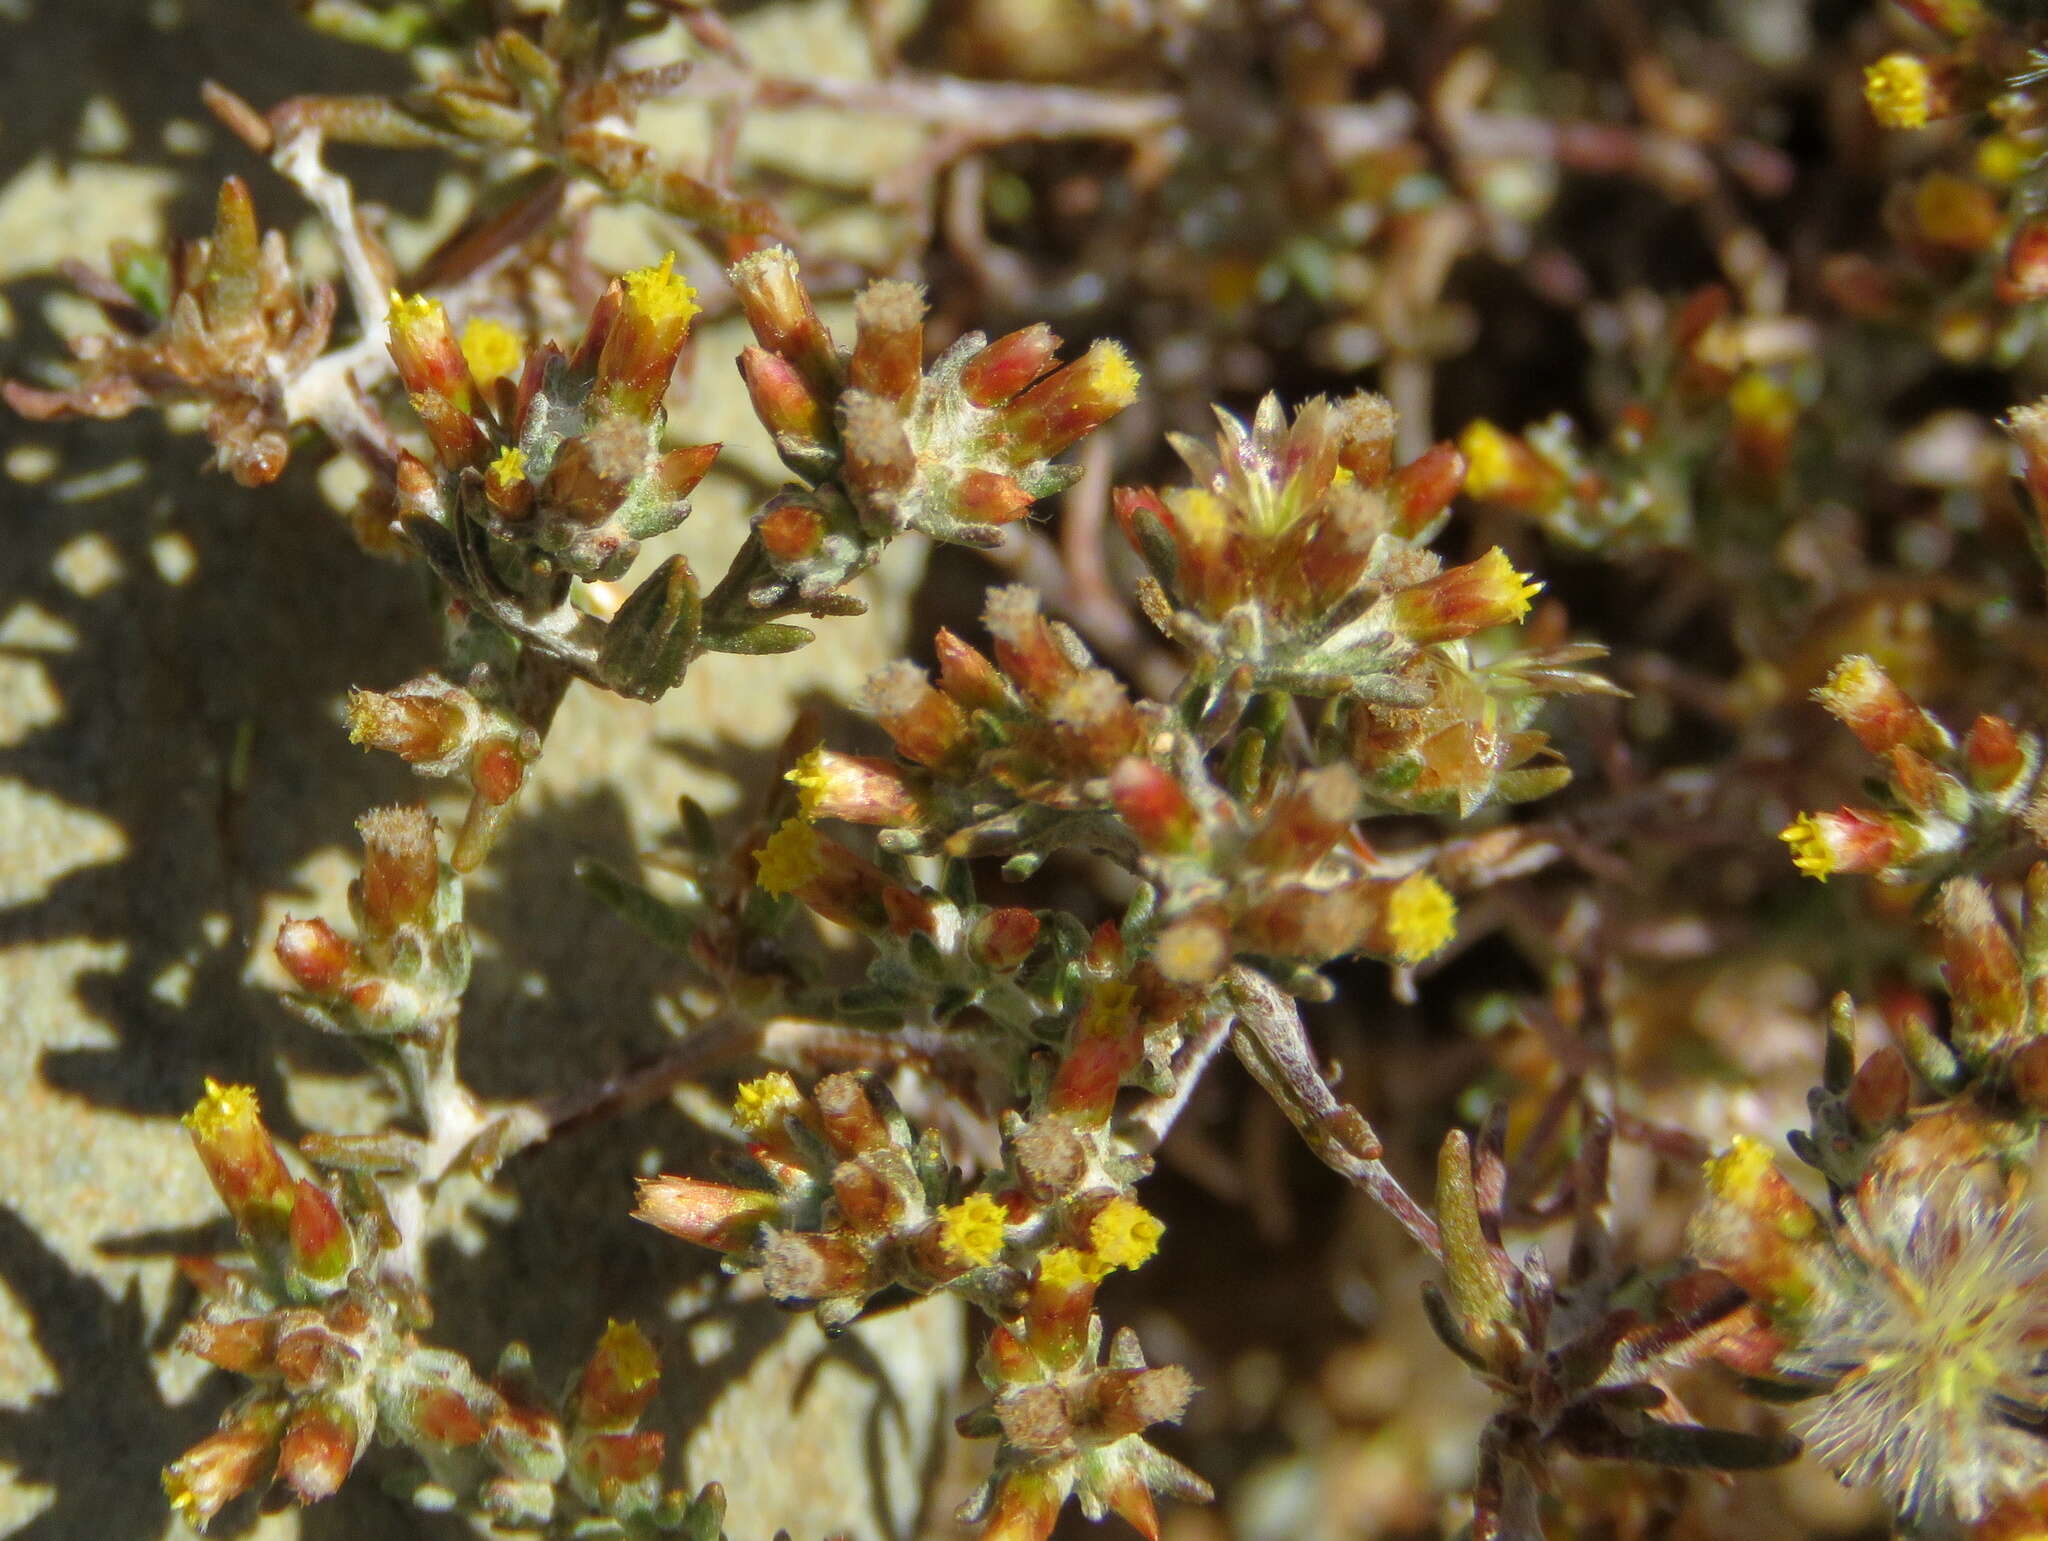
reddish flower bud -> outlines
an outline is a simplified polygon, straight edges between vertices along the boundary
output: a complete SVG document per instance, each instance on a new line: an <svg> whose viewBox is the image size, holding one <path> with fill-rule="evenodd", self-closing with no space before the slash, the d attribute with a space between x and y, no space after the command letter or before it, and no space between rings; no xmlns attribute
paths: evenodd
<svg viewBox="0 0 2048 1541"><path fill-rule="evenodd" d="M499 808L513 799L524 783L527 759L518 746L502 738L490 738L479 745L471 765L471 780L476 795L484 804Z"/></svg>
<svg viewBox="0 0 2048 1541"><path fill-rule="evenodd" d="M577 1463L587 1480L602 1493L648 1481L659 1473L665 1456L665 1437L658 1431L615 1433L599 1435L578 1443L575 1452Z"/></svg>
<svg viewBox="0 0 2048 1541"><path fill-rule="evenodd" d="M825 402L793 364L760 348L748 347L742 351L738 363L756 415L776 440L778 447L789 453L817 452L834 442Z"/></svg>
<svg viewBox="0 0 2048 1541"><path fill-rule="evenodd" d="M988 409L1006 402L1044 375L1052 367L1059 345L1059 338L1041 322L1001 337L978 352L963 366L959 380L962 394L974 404Z"/></svg>
<svg viewBox="0 0 2048 1541"><path fill-rule="evenodd" d="M466 414L474 411L476 398L468 366L441 302L424 296L402 297L394 292L387 318L390 353L400 379L409 393L439 397L457 412Z"/></svg>
<svg viewBox="0 0 2048 1541"><path fill-rule="evenodd" d="M635 418L645 418L662 400L691 322L700 311L691 285L673 272L675 253L668 253L659 266L634 270L616 282L621 294L614 319L599 354L594 391L611 409Z"/></svg>
<svg viewBox="0 0 2048 1541"><path fill-rule="evenodd" d="M484 1438L485 1428L477 1413L461 1393L449 1386L429 1386L414 1392L411 1410L411 1421L419 1433L428 1441L451 1448L462 1448L477 1444Z"/></svg>
<svg viewBox="0 0 2048 1541"><path fill-rule="evenodd" d="M1495 547L1478 560L1444 570L1435 577L1398 592L1393 599L1393 622L1417 646L1457 639L1486 628L1518 621L1528 613L1531 599L1543 586L1516 571L1501 548Z"/></svg>
<svg viewBox="0 0 2048 1541"><path fill-rule="evenodd" d="M1377 487L1387 476L1391 468L1398 423L1397 414L1387 398L1365 391L1339 401L1332 407L1331 420L1336 437L1336 461L1362 487Z"/></svg>
<svg viewBox="0 0 2048 1541"><path fill-rule="evenodd" d="M333 1285L345 1278L354 1261L353 1238L340 1211L326 1191L308 1180L298 1181L295 1203L290 1220L289 1238L293 1267L303 1278Z"/></svg>
<svg viewBox="0 0 2048 1541"><path fill-rule="evenodd" d="M1430 526L1465 485L1466 459L1449 441L1439 443L1393 473L1384 490L1396 532L1412 540Z"/></svg>
<svg viewBox="0 0 2048 1541"><path fill-rule="evenodd" d="M429 926L441 880L435 822L422 806L413 805L377 808L359 818L357 826L366 850L358 890L365 933L373 937L388 937L402 927Z"/></svg>
<svg viewBox="0 0 2048 1541"><path fill-rule="evenodd" d="M1042 925L1034 912L1018 907L1003 907L988 911L976 922L969 939L970 954L984 967L1005 973L1022 965L1036 944Z"/></svg>
<svg viewBox="0 0 2048 1541"><path fill-rule="evenodd" d="M771 505L756 518L755 528L764 549L778 562L793 563L804 561L816 553L824 537L826 528L824 515L804 501L789 500Z"/></svg>
<svg viewBox="0 0 2048 1541"><path fill-rule="evenodd" d="M981 469L968 469L956 483L954 496L958 517L969 522L1000 525L1022 518L1032 507L1034 498L1010 476Z"/></svg>
<svg viewBox="0 0 2048 1541"><path fill-rule="evenodd" d="M360 962L358 950L321 919L301 920L288 918L281 924L274 948L276 957L300 988L315 996L332 997L341 991Z"/></svg>
<svg viewBox="0 0 2048 1541"><path fill-rule="evenodd" d="M946 695L965 710L1003 711L1012 703L1011 695L1000 673L986 655L947 629L941 628L934 636L934 651L939 665L941 685Z"/></svg>
<svg viewBox="0 0 2048 1541"><path fill-rule="evenodd" d="M654 478L661 492L670 499L679 500L688 496L697 486L715 463L723 444L715 443L681 447L665 452L655 463Z"/></svg>
<svg viewBox="0 0 2048 1541"><path fill-rule="evenodd" d="M1111 775L1110 794L1118 813L1147 852L1157 854L1185 854L1196 849L1202 834L1200 814L1172 774L1149 761L1133 757L1122 761Z"/></svg>
<svg viewBox="0 0 2048 1541"><path fill-rule="evenodd" d="M247 1241L259 1255L275 1256L285 1239L296 1198L296 1187L263 1123L255 1092L247 1086L223 1085L208 1078L205 1096L183 1121L213 1185Z"/></svg>
<svg viewBox="0 0 2048 1541"><path fill-rule="evenodd" d="M889 1149L894 1143L890 1126L874 1103L861 1076L844 1072L825 1077L813 1088L813 1100L823 1132L837 1154L847 1157Z"/></svg>
<svg viewBox="0 0 2048 1541"><path fill-rule="evenodd" d="M853 388L901 408L907 408L923 378L923 319L927 308L920 287L906 281L884 279L868 285L855 299L856 339L849 366L849 383Z"/></svg>
<svg viewBox="0 0 2048 1541"><path fill-rule="evenodd" d="M725 1252L740 1252L751 1245L761 1225L780 1213L780 1201L774 1194L679 1176L665 1175L640 1181L634 1217L690 1242Z"/></svg>
<svg viewBox="0 0 2048 1541"><path fill-rule="evenodd" d="M867 1163L856 1160L842 1162L832 1171L832 1189L842 1228L861 1235L875 1236L889 1231L905 1219L909 1209L904 1197L888 1179Z"/></svg>
<svg viewBox="0 0 2048 1541"><path fill-rule="evenodd" d="M1086 354L1044 379L1002 409L997 428L1007 459L1019 466L1052 457L1109 420L1136 400L1140 375L1120 345L1105 340L1095 343Z"/></svg>
<svg viewBox="0 0 2048 1541"><path fill-rule="evenodd" d="M1113 979L1097 983L1070 1031L1069 1042L1047 1097L1047 1109L1082 1124L1100 1124L1108 1119L1123 1079L1137 1064L1143 1052L1144 1025L1135 1010L1135 992L1128 982Z"/></svg>
<svg viewBox="0 0 2048 1541"><path fill-rule="evenodd" d="M315 1403L296 1412L279 1448L277 1475L301 1504L317 1502L333 1495L341 1487L359 1457L361 1446L353 1417L337 1406Z"/></svg>
<svg viewBox="0 0 2048 1541"><path fill-rule="evenodd" d="M899 662L876 672L866 683L866 705L902 754L918 764L936 767L948 765L972 750L971 732L965 713L952 697L933 688L921 670L907 662Z"/></svg>
<svg viewBox="0 0 2048 1541"><path fill-rule="evenodd" d="M233 1427L219 1431L194 1446L163 1472L163 1485L175 1511L196 1528L203 1528L224 1506L267 1477L277 1445L279 1414L275 1407L265 1404L244 1412Z"/></svg>
<svg viewBox="0 0 2048 1541"><path fill-rule="evenodd" d="M796 259L787 249L779 246L761 250L734 264L729 273L739 303L761 347L790 365L824 399L836 393L841 378L838 355L799 278Z"/></svg>
<svg viewBox="0 0 2048 1541"><path fill-rule="evenodd" d="M1040 610L1040 599L1035 590L1021 584L991 590L986 597L983 619L995 641L997 662L1006 676L1031 702L1046 706L1080 672L1053 635Z"/></svg>
<svg viewBox="0 0 2048 1541"><path fill-rule="evenodd" d="M648 1406L658 1388L661 1371L660 1358L652 1343L636 1324L611 1321L608 1325L578 1384L570 1409L579 1429L629 1430Z"/></svg>
<svg viewBox="0 0 2048 1541"><path fill-rule="evenodd" d="M1883 756L1902 744L1922 754L1943 754L1952 746L1949 734L1898 687L1875 661L1864 655L1849 655L1838 662L1825 683L1814 691L1814 698L1854 734L1867 751Z"/></svg>
<svg viewBox="0 0 2048 1541"><path fill-rule="evenodd" d="M189 1323L179 1334L178 1347L232 1373L252 1376L268 1369L273 1361L276 1339L275 1324L270 1317L257 1316L223 1323L197 1319Z"/></svg>
<svg viewBox="0 0 2048 1541"><path fill-rule="evenodd" d="M2048 297L2048 219L2036 218L2025 223L2014 234L2008 246L2003 278L2007 291L2016 302L2029 302Z"/></svg>
<svg viewBox="0 0 2048 1541"><path fill-rule="evenodd" d="M843 481L864 507L891 509L916 478L917 462L899 411L891 402L850 389L839 398L841 438L844 452Z"/></svg>
<svg viewBox="0 0 2048 1541"><path fill-rule="evenodd" d="M1981 1052L2020 1033L2025 1021L2022 973L2014 941L1993 905L1988 889L1975 878L1953 878L1942 886L1936 908L1944 959L1943 974L1954 1003L1955 1019L1951 1036L1959 1050Z"/></svg>
<svg viewBox="0 0 2048 1541"><path fill-rule="evenodd" d="M1852 1080L1848 1095L1848 1108L1857 1130L1866 1133L1875 1133L1902 1119L1907 1111L1911 1093L1911 1076L1903 1055L1894 1047L1886 1045L1867 1058L1858 1068Z"/></svg>
<svg viewBox="0 0 2048 1541"><path fill-rule="evenodd" d="M1997 797L2014 790L2034 767L2036 752L2032 741L2022 738L2007 720L1984 714L1974 722L1963 743L1964 764L1972 786L1986 795Z"/></svg>

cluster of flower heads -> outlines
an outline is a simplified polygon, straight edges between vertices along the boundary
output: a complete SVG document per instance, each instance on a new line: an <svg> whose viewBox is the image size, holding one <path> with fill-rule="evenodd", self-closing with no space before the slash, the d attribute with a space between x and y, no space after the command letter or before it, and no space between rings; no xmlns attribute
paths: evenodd
<svg viewBox="0 0 2048 1541"><path fill-rule="evenodd" d="M1224 414L1214 447L1177 434L1172 442L1194 476L1194 485L1165 491L1121 489L1115 505L1125 532L1148 568L1138 597L1153 622L1187 652L1191 667L1189 716L1201 721L1212 743L1238 728L1249 708L1252 727L1288 699L1312 710L1319 756L1348 759L1380 807L1470 815L1489 801L1523 801L1558 789L1569 777L1531 725L1545 695L1602 688L1598 680L1569 666L1599 655L1598 648L1498 653L1481 645L1483 633L1523 620L1538 589L1496 546L1475 560L1447 567L1427 546L1467 476L1465 460L1445 443L1400 467L1393 465L1394 414L1384 399L1361 394L1337 403L1314 398L1290 418L1275 397L1264 400L1249 427ZM1259 757L1276 770L1285 757L1261 742Z"/></svg>
<svg viewBox="0 0 2048 1541"><path fill-rule="evenodd" d="M1871 875L1892 883L1922 880L1959 869L1970 859L2009 846L2016 829L2032 818L2041 767L2040 741L1997 715L1980 715L1960 740L1921 707L1869 656L1853 655L1841 660L1814 696L1881 764L1886 803L1877 807L1848 806L1800 816L1781 833L1799 870L1822 881L1837 873Z"/></svg>
<svg viewBox="0 0 2048 1541"><path fill-rule="evenodd" d="M315 284L302 291L294 281L281 234L260 235L248 186L232 176L220 188L212 237L185 243L168 257L123 244L114 248L111 277L76 265L69 276L107 317L112 333L82 335L71 344L83 377L68 388L48 389L10 380L0 386L8 406L30 418L119 418L146 404L200 400L211 409L206 429L219 465L246 487L267 484L282 474L289 456L289 434L297 415L288 399L293 380L327 348L337 300L331 285Z"/></svg>

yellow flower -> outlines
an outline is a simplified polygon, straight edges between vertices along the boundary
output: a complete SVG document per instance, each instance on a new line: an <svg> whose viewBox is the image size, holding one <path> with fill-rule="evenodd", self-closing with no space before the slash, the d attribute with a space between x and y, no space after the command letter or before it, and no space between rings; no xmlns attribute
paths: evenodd
<svg viewBox="0 0 2048 1541"><path fill-rule="evenodd" d="M1836 869L1835 856L1825 830L1815 815L1803 814L1779 833L1779 838L1790 846L1793 862L1800 872L1824 882Z"/></svg>
<svg viewBox="0 0 2048 1541"><path fill-rule="evenodd" d="M1458 447L1467 463L1465 490L1475 497L1483 499L1500 495L1518 484L1512 442L1506 434L1490 421L1482 418L1472 421L1459 436Z"/></svg>
<svg viewBox="0 0 2048 1541"><path fill-rule="evenodd" d="M1071 1291L1102 1278L1108 1270L1094 1254L1069 1247L1052 1248L1041 1255L1038 1279L1040 1283L1064 1291Z"/></svg>
<svg viewBox="0 0 2048 1541"><path fill-rule="evenodd" d="M622 276L626 311L637 313L651 324L662 326L686 326L700 311L695 292L687 280L673 272L675 252L665 254L661 264L635 270Z"/></svg>
<svg viewBox="0 0 2048 1541"><path fill-rule="evenodd" d="M1104 402L1113 404L1119 410L1135 400L1140 386L1140 373L1126 351L1114 341L1104 340L1095 344L1084 357L1083 362L1091 367L1095 393Z"/></svg>
<svg viewBox="0 0 2048 1541"><path fill-rule="evenodd" d="M1118 1196L1105 1205L1091 1223L1089 1234L1094 1257L1104 1269L1119 1268L1135 1269L1151 1258L1157 1250L1164 1230L1163 1223L1135 1201L1125 1196Z"/></svg>
<svg viewBox="0 0 2048 1541"><path fill-rule="evenodd" d="M211 1143L241 1134L260 1117L260 1106L254 1089L244 1085L224 1085L208 1077L205 1081L205 1096L182 1120L196 1139Z"/></svg>
<svg viewBox="0 0 2048 1541"><path fill-rule="evenodd" d="M757 880L759 886L771 895L791 894L824 872L824 865L819 849L819 835L800 818L793 817L785 821L756 854L758 867Z"/></svg>
<svg viewBox="0 0 2048 1541"><path fill-rule="evenodd" d="M784 777L797 788L800 815L806 822L818 817L818 805L824 794L829 790L831 783L823 748L814 748L799 759Z"/></svg>
<svg viewBox="0 0 2048 1541"><path fill-rule="evenodd" d="M784 1071L773 1071L737 1087L732 1110L735 1122L749 1134L761 1134L778 1127L784 1119L801 1108L803 1099L792 1077Z"/></svg>
<svg viewBox="0 0 2048 1541"><path fill-rule="evenodd" d="M1455 901L1445 888L1429 874L1417 872L1402 880L1388 897L1387 928L1401 962L1411 964L1421 962L1439 951L1455 935L1457 910Z"/></svg>
<svg viewBox="0 0 2048 1541"><path fill-rule="evenodd" d="M1001 1252L1004 1245L1008 1215L1002 1204L987 1193L974 1193L959 1203L941 1209L938 1214L942 1237L949 1251L972 1266L981 1267L993 1261Z"/></svg>
<svg viewBox="0 0 2048 1541"><path fill-rule="evenodd" d="M460 348L471 373L478 384L486 387L499 378L515 375L522 367L524 360L524 346L518 335L504 323L488 317L477 316L470 319L465 325L460 338Z"/></svg>
<svg viewBox="0 0 2048 1541"><path fill-rule="evenodd" d="M1917 129L1926 125L1930 117L1933 98L1933 79L1925 63L1910 53L1894 52L1865 69L1864 94L1873 116L1882 126L1893 129Z"/></svg>
<svg viewBox="0 0 2048 1541"><path fill-rule="evenodd" d="M645 1333L635 1324L609 1320L597 1350L608 1366L621 1391L631 1394L659 1380L662 1371L659 1356Z"/></svg>

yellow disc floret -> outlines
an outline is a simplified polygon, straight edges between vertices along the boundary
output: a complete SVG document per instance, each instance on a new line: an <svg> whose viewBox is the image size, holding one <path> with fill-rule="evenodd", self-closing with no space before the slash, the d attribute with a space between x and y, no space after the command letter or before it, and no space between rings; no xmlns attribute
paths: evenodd
<svg viewBox="0 0 2048 1541"><path fill-rule="evenodd" d="M460 336L460 348L471 373L477 384L487 386L495 380L517 374L524 361L524 346L517 333L503 323L492 318L477 316L467 321Z"/></svg>
<svg viewBox="0 0 2048 1541"><path fill-rule="evenodd" d="M813 749L801 757L784 777L797 788L800 817L806 821L815 820L820 800L831 784L823 749Z"/></svg>
<svg viewBox="0 0 2048 1541"><path fill-rule="evenodd" d="M1800 872L1824 882L1837 868L1836 859L1825 829L1814 815L1802 814L1778 834L1779 838L1789 845L1794 864Z"/></svg>
<svg viewBox="0 0 2048 1541"><path fill-rule="evenodd" d="M1934 94L1933 78L1925 62L1910 53L1894 52L1865 69L1864 94L1874 118L1885 127L1895 129L1917 129L1925 126L1930 118Z"/></svg>
<svg viewBox="0 0 2048 1541"><path fill-rule="evenodd" d="M787 1072L774 1071L741 1084L736 1090L732 1111L735 1122L749 1134L760 1134L778 1127L783 1120L801 1109L803 1098L795 1082Z"/></svg>
<svg viewBox="0 0 2048 1541"><path fill-rule="evenodd" d="M794 817L785 821L756 854L758 866L757 884L770 894L784 895L794 892L824 872L824 864L819 849L819 836L803 819Z"/></svg>
<svg viewBox="0 0 2048 1541"><path fill-rule="evenodd" d="M995 1260L1004 1246L1008 1215L1003 1205L987 1193L975 1193L956 1204L938 1210L938 1218L944 1243L952 1254L973 1267L981 1267Z"/></svg>
<svg viewBox="0 0 2048 1541"><path fill-rule="evenodd" d="M688 324L700 311L694 290L687 280L674 272L675 252L665 254L660 264L635 270L622 276L625 307L657 325Z"/></svg>
<svg viewBox="0 0 2048 1541"><path fill-rule="evenodd" d="M1151 1258L1157 1250L1164 1230L1164 1224L1133 1199L1119 1195L1110 1201L1091 1222L1089 1235L1094 1258L1106 1268L1135 1269Z"/></svg>
<svg viewBox="0 0 2048 1541"><path fill-rule="evenodd" d="M1457 910L1455 901L1441 883L1427 873L1415 873L1402 880L1387 898L1387 931L1399 961L1410 964L1418 963L1437 953L1455 935Z"/></svg>
<svg viewBox="0 0 2048 1541"><path fill-rule="evenodd" d="M223 1085L208 1077L205 1082L205 1096L182 1121L200 1141L214 1142L235 1131L248 1128L260 1117L260 1107L255 1089L244 1085Z"/></svg>
<svg viewBox="0 0 2048 1541"><path fill-rule="evenodd" d="M1058 1247L1041 1254L1038 1279L1040 1284L1063 1291L1071 1291L1099 1280L1108 1270L1092 1253L1069 1247Z"/></svg>
<svg viewBox="0 0 2048 1541"><path fill-rule="evenodd" d="M1491 421L1481 418L1469 423L1458 438L1458 447L1467 464L1464 487L1472 496L1483 499L1500 496L1515 486L1516 474L1512 440Z"/></svg>

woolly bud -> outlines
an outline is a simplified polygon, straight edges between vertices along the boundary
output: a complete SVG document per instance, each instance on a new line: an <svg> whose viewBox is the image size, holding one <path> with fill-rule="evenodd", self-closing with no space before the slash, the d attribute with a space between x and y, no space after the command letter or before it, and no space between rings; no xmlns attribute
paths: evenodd
<svg viewBox="0 0 2048 1541"><path fill-rule="evenodd" d="M769 1193L680 1176L665 1175L639 1181L634 1217L689 1242L727 1252L741 1251L750 1246L759 1227L780 1212L780 1201Z"/></svg>
<svg viewBox="0 0 2048 1541"><path fill-rule="evenodd" d="M849 382L852 388L902 408L908 405L923 377L923 321L927 308L920 286L903 280L884 279L870 284L856 297L854 308L857 331L849 366Z"/></svg>
<svg viewBox="0 0 2048 1541"><path fill-rule="evenodd" d="M903 755L919 764L936 767L945 765L970 748L970 729L963 709L952 697L933 688L921 670L906 661L883 667L868 679L865 692L867 707Z"/></svg>
<svg viewBox="0 0 2048 1541"><path fill-rule="evenodd" d="M751 254L729 268L729 276L742 309L761 347L784 360L822 397L835 394L839 383L839 362L832 342L799 278L797 261L785 247L775 246Z"/></svg>
<svg viewBox="0 0 2048 1541"><path fill-rule="evenodd" d="M359 964L358 950L322 919L300 920L288 918L281 924L273 950L282 966L301 989L315 996L332 997L340 993Z"/></svg>
<svg viewBox="0 0 2048 1541"><path fill-rule="evenodd" d="M422 806L413 805L378 808L362 816L356 824L365 846L364 866L358 887L364 930L370 937L388 937L402 927L429 926L441 882L435 822Z"/></svg>
<svg viewBox="0 0 2048 1541"><path fill-rule="evenodd" d="M1059 346L1059 338L1042 322L1001 337L974 355L960 371L960 390L971 403L988 409L1006 402L1040 378L1051 367Z"/></svg>
<svg viewBox="0 0 2048 1541"><path fill-rule="evenodd" d="M1923 754L1943 754L1951 745L1950 735L1899 688L1873 659L1863 655L1849 655L1838 662L1825 683L1814 691L1814 698L1853 733L1869 753L1882 755L1903 744Z"/></svg>

